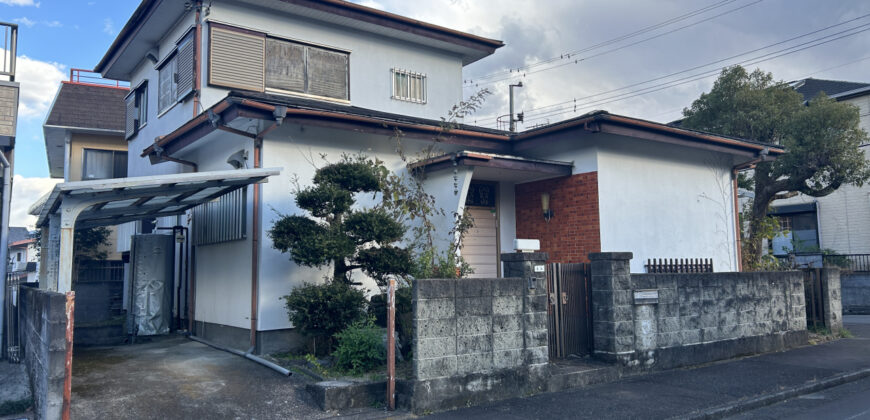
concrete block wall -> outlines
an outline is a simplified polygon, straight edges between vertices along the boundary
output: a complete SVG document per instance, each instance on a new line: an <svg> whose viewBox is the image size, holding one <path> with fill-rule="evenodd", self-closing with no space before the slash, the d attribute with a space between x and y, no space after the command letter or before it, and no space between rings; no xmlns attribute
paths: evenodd
<svg viewBox="0 0 870 420"><path fill-rule="evenodd" d="M850 273L841 273L841 282L842 309L845 314L870 314L870 272L854 272Z"/></svg>
<svg viewBox="0 0 870 420"><path fill-rule="evenodd" d="M629 274L630 253L599 253L590 255L593 313L593 335L595 355L603 359L634 367L673 367L702 363L747 354L778 350L806 342L806 311L804 299L803 276L801 272L656 274ZM636 291L656 291L657 302L635 301Z"/></svg>
<svg viewBox="0 0 870 420"><path fill-rule="evenodd" d="M21 308L20 329L23 358L29 375L34 404L34 413L37 419L59 419L63 410L64 383L66 372L66 357L68 346L66 339L66 328L69 321L66 312L66 298L64 294L28 287L21 287Z"/></svg>
<svg viewBox="0 0 870 420"><path fill-rule="evenodd" d="M545 302L546 297L540 289L528 290L526 280L519 278L496 278L492 279L418 279L414 285L414 374L416 379L423 380L489 372L548 363L546 326L547 318Z"/></svg>

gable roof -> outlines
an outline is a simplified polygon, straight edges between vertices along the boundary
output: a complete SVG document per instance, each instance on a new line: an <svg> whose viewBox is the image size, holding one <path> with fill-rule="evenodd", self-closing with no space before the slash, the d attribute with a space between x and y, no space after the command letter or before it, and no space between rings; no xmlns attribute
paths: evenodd
<svg viewBox="0 0 870 420"><path fill-rule="evenodd" d="M596 133L601 132L743 156L756 156L760 154L779 155L785 152L782 146L701 132L609 113L605 111L597 111L575 118L519 133L514 133L461 124L445 128L444 122L376 111L358 107L332 104L284 95L243 91L234 91L210 108L169 134L159 137L140 154L144 157L149 156L155 164L165 157L169 157L216 130L221 130L252 136L228 125L235 119L241 117L275 121L289 121L347 130L394 136L397 129L405 136L415 138L436 139L441 142L502 154L508 154L534 147L539 139L543 139L569 131Z"/></svg>
<svg viewBox="0 0 870 420"><path fill-rule="evenodd" d="M129 89L80 83L72 83L63 81L58 91L44 125L73 128L116 131L120 133L124 133L125 117L124 97L128 94Z"/></svg>
<svg viewBox="0 0 870 420"><path fill-rule="evenodd" d="M462 56L464 66L489 55L505 44L501 41L447 28L342 0L236 0L254 7L265 7L336 25L346 26L412 42L427 44L432 47L454 52ZM93 70L107 77L124 80L146 52L153 48L180 17L189 12L186 2L179 0L143 0ZM132 59L122 66L114 66L123 54L130 54ZM150 30L140 31L147 23Z"/></svg>
<svg viewBox="0 0 870 420"><path fill-rule="evenodd" d="M791 82L792 87L799 93L803 95L805 101L811 100L823 92L828 96L832 97L842 93L870 86L870 83L820 79L808 78Z"/></svg>

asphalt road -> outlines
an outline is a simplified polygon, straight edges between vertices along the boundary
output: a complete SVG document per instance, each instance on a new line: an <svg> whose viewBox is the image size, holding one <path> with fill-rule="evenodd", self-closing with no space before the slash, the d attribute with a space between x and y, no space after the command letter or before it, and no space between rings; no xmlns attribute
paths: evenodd
<svg viewBox="0 0 870 420"><path fill-rule="evenodd" d="M821 391L817 393L804 395L778 404L743 413L730 419L783 419L798 420L802 419L813 420L821 419L842 420L870 420L870 377L865 379Z"/></svg>

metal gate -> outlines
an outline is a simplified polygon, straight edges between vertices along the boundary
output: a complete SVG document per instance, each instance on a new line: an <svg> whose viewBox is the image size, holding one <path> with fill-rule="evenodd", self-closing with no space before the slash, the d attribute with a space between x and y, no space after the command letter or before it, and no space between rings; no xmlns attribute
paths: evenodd
<svg viewBox="0 0 870 420"><path fill-rule="evenodd" d="M592 353L592 325L590 265L586 263L550 263L548 269L547 289L549 298L548 313L549 355L551 359L565 358L570 355L584 356Z"/></svg>
<svg viewBox="0 0 870 420"><path fill-rule="evenodd" d="M19 328L20 304L20 284L24 278L18 274L14 273L8 273L5 280L6 296L4 311L5 327L5 334L6 354L10 362L19 363L21 360L21 354ZM4 326L0 326L0 333L4 332Z"/></svg>
<svg viewBox="0 0 870 420"><path fill-rule="evenodd" d="M824 284L821 280L821 269L815 268L804 269L804 279L805 299L807 328L819 329L825 326L824 306L823 301Z"/></svg>

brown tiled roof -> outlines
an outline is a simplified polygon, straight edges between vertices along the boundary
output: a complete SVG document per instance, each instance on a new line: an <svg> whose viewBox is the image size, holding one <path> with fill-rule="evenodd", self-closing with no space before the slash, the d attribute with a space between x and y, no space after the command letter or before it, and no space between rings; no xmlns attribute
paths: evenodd
<svg viewBox="0 0 870 420"><path fill-rule="evenodd" d="M125 125L125 114L124 97L129 93L127 89L84 84L63 82L46 121L46 125L94 129L124 131Z"/></svg>

